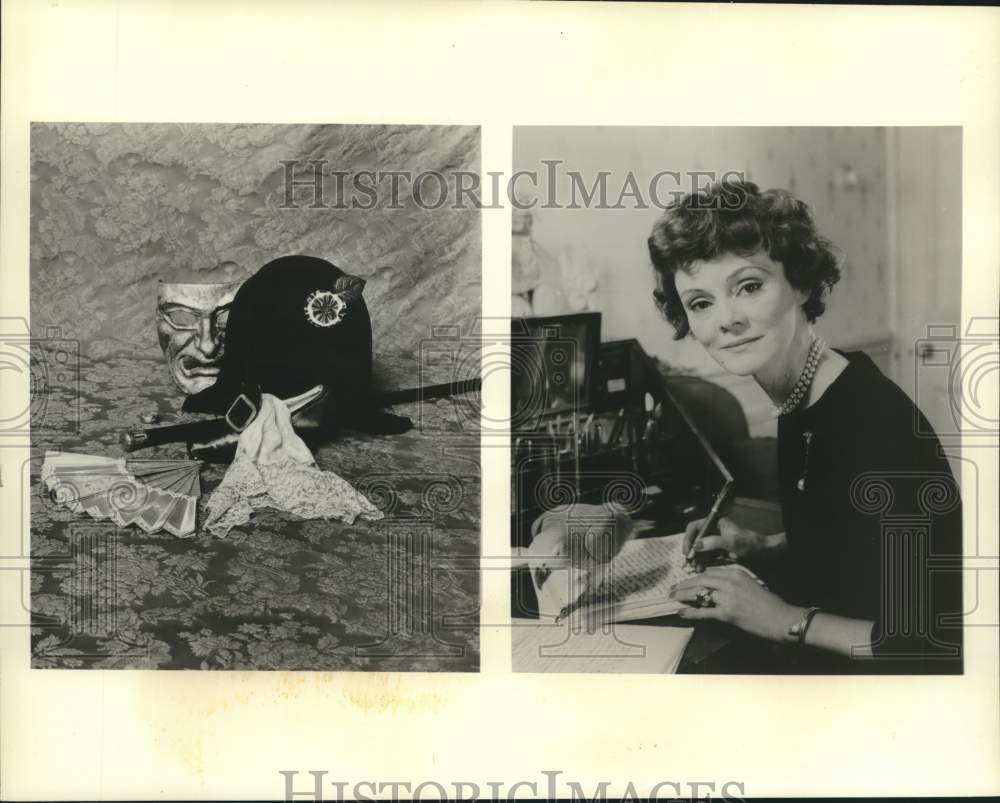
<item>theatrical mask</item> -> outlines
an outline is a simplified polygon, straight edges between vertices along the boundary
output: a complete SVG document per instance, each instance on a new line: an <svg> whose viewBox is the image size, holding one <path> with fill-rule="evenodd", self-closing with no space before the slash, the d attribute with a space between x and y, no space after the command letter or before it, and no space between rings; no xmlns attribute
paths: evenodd
<svg viewBox="0 0 1000 803"><path fill-rule="evenodd" d="M157 311L157 326L159 342L164 353L174 382L184 394L193 394L210 387L216 381L225 344L225 330L230 306L242 282L214 283L161 283L158 288Z"/></svg>

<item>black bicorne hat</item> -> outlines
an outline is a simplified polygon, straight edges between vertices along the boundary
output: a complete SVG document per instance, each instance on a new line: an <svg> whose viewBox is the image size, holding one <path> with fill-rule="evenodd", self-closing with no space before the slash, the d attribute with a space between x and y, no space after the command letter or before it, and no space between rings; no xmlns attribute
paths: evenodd
<svg viewBox="0 0 1000 803"><path fill-rule="evenodd" d="M266 264L240 287L232 303L226 328L225 349L216 384L187 398L182 408L187 411L226 414L241 394L268 393L283 399L299 395L320 384L325 387L324 429L331 431L344 427L375 433L405 432L413 424L407 419L377 411L372 393L372 333L369 313L363 297L364 279L350 275L324 259L308 256L284 256Z"/></svg>

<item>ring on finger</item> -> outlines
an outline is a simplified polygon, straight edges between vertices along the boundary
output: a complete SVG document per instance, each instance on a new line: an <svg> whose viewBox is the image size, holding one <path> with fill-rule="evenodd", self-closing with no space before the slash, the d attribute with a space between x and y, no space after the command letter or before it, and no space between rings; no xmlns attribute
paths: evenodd
<svg viewBox="0 0 1000 803"><path fill-rule="evenodd" d="M699 591L696 597L700 607L715 607L714 595L714 591L709 588L704 588Z"/></svg>

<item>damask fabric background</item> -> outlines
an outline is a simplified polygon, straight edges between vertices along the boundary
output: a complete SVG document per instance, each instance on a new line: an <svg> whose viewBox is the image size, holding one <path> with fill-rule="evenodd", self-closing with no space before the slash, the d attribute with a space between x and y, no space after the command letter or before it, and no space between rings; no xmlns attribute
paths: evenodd
<svg viewBox="0 0 1000 803"><path fill-rule="evenodd" d="M481 278L479 210L451 208L451 199L439 209L423 209L413 199L411 182L399 181L398 208L389 208L389 178L379 184L381 202L371 209L350 208L352 198L364 205L365 196L352 193L349 176L339 204L334 171L479 172L479 129L447 126L70 124L33 124L31 142L31 333L40 338L57 326L62 337L80 341L84 355L99 358L114 354L159 355L153 318L158 280L211 282L244 280L271 259L288 254L316 255L367 281L364 295L372 317L377 385L385 389L416 385L419 342L431 336L430 325L457 326L467 334L480 314ZM441 365L424 365L425 378L447 382L451 377ZM439 193L436 180L423 185L424 206L434 205ZM300 183L286 205L286 170ZM311 182L317 167L323 177L320 193Z"/></svg>
<svg viewBox="0 0 1000 803"><path fill-rule="evenodd" d="M386 516L379 522L304 521L273 510L260 511L223 539L203 531L187 540L162 532L146 534L136 527L119 528L76 515L51 501L38 477L46 446L112 456L121 426L137 426L141 410L157 409L174 421L194 420L195 415L180 413L180 402L161 361L116 356L97 361L82 357L78 394L70 382L52 389L35 418L40 424L31 470L32 666L36 668L143 668L430 671L474 671L478 669L480 477L478 432L468 433L461 409L448 400L396 407L423 426L398 436L343 436L316 452L319 468L335 471L370 498ZM225 465L204 465L199 525L205 520L204 505L224 475ZM183 443L143 451L143 456L185 458Z"/></svg>
<svg viewBox="0 0 1000 803"><path fill-rule="evenodd" d="M477 398L398 406L392 411L413 418L416 428L400 436L342 435L316 452L319 467L335 472L363 492L386 514L379 522L304 521L277 511L262 511L223 540L203 532L184 540L78 517L49 501L37 477L47 448L119 457L118 433L143 426L140 415L155 410L165 425L199 418L179 411L184 397L174 388L156 339L156 282L239 281L278 255L315 254L366 280L365 297L373 318L375 386L386 390L454 379L453 365L440 354L466 348L481 308L480 230L478 209L420 209L403 181L396 208L311 208L313 188L298 189L288 205L283 162L294 161L296 179L310 178L313 162L322 170L479 171L478 129L461 127L79 124L33 124L31 146L32 459L31 463L32 655L33 667L469 671L478 669L479 442ZM225 465L206 465L201 472L202 508L223 476ZM147 457L185 458L183 443L141 451ZM435 327L447 327L446 342L434 339L437 360L421 358ZM323 205L337 204L335 188L323 185Z"/></svg>

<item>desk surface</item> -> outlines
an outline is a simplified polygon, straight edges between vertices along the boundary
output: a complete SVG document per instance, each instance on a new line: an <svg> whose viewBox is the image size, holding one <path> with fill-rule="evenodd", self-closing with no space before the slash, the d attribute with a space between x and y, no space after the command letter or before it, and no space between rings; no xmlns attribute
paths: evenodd
<svg viewBox="0 0 1000 803"><path fill-rule="evenodd" d="M771 646L724 625L712 622L701 622L695 627L676 672L681 673L740 674L769 673L781 670L782 657ZM766 533L779 531L781 527L781 508L774 503L741 497L736 497L728 515L735 521L745 527ZM524 622L537 621L537 604L531 581L526 569L517 569L512 576L512 612ZM690 626L673 615L629 622L628 627L673 628ZM640 519L637 523L654 524Z"/></svg>
<svg viewBox="0 0 1000 803"><path fill-rule="evenodd" d="M717 660L720 652L729 647L733 640L733 635L730 629L710 623L699 623L694 629L676 671L681 673L726 672L725 664L720 666ZM651 645L657 638L656 633L678 629L687 630L691 624L683 622L675 615L641 620L631 621L613 626L617 628L649 630L649 634L635 640ZM612 669L595 668L592 664L585 668L582 660L578 668L571 667L568 662L559 662L557 658L553 662L561 667L557 670L537 670L542 671L621 671L616 668ZM538 617L515 616L512 622L513 627L532 625L538 625ZM555 627L553 641L557 643L571 637ZM532 586L525 570L517 570L525 576L518 581ZM665 671L648 668L640 671ZM518 666L513 666L514 671L519 671Z"/></svg>

